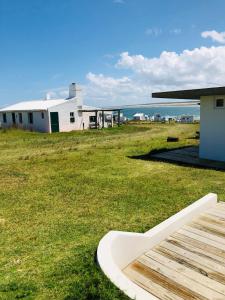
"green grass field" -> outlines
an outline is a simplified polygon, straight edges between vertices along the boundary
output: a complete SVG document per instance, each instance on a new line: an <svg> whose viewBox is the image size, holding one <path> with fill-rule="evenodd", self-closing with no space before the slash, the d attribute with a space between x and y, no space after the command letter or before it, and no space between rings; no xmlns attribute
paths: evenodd
<svg viewBox="0 0 225 300"><path fill-rule="evenodd" d="M197 144L196 140L192 139L199 125L163 124L144 124L140 125L130 125L98 131L63 133L50 135L12 130L0 132L0 211L1 245L0 266L1 270L0 283L0 299L102 299L128 299L108 281L95 263L95 253L99 240L110 230L144 232L209 192L217 192L221 199L225 199L225 172L187 167L160 162L134 159L129 157L145 154L154 149ZM177 143L166 143L166 136L178 136L181 140Z"/></svg>

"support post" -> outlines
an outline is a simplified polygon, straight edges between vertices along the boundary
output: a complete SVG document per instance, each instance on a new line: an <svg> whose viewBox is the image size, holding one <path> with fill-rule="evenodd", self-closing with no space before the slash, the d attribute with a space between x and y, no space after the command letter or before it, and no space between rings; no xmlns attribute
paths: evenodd
<svg viewBox="0 0 225 300"><path fill-rule="evenodd" d="M118 110L118 126L120 126L120 110Z"/></svg>
<svg viewBox="0 0 225 300"><path fill-rule="evenodd" d="M98 115L97 110L95 112L95 127L97 130L98 126L98 117L97 119Z"/></svg>
<svg viewBox="0 0 225 300"><path fill-rule="evenodd" d="M102 128L104 128L104 110L102 110Z"/></svg>

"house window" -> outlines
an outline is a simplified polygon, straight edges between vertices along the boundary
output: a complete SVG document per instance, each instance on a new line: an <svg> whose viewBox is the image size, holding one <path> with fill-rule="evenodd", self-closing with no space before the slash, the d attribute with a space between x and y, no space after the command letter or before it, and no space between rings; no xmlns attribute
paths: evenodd
<svg viewBox="0 0 225 300"><path fill-rule="evenodd" d="M16 116L14 112L12 114L12 120L13 124L16 124Z"/></svg>
<svg viewBox="0 0 225 300"><path fill-rule="evenodd" d="M216 99L215 102L215 107L218 108L224 108L224 99L220 98L221 99Z"/></svg>
<svg viewBox="0 0 225 300"><path fill-rule="evenodd" d="M28 114L28 122L29 124L33 124L33 114L34 113L30 112Z"/></svg>
<svg viewBox="0 0 225 300"><path fill-rule="evenodd" d="M19 123L21 124L23 121L22 117L22 113L19 113Z"/></svg>
<svg viewBox="0 0 225 300"><path fill-rule="evenodd" d="M70 112L70 123L74 123L75 121L74 112Z"/></svg>
<svg viewBox="0 0 225 300"><path fill-rule="evenodd" d="M6 113L3 113L3 123L7 123L7 118Z"/></svg>
<svg viewBox="0 0 225 300"><path fill-rule="evenodd" d="M41 112L41 118L44 119L44 112Z"/></svg>
<svg viewBox="0 0 225 300"><path fill-rule="evenodd" d="M96 116L90 116L89 119L90 123L92 123L96 122Z"/></svg>

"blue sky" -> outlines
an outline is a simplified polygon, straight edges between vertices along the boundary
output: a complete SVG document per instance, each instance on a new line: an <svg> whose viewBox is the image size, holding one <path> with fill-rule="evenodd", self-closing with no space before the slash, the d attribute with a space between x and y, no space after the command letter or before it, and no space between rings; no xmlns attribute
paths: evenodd
<svg viewBox="0 0 225 300"><path fill-rule="evenodd" d="M218 1L200 0L196 1L174 0L169 1L161 0L49 0L0 0L0 106L22 100L39 99L44 97L47 92L53 97L66 97L67 87L70 82L79 82L83 88L85 102L89 104L109 105L150 102L150 91L177 88L214 85L222 85L225 81L225 23L224 19L225 1Z"/></svg>

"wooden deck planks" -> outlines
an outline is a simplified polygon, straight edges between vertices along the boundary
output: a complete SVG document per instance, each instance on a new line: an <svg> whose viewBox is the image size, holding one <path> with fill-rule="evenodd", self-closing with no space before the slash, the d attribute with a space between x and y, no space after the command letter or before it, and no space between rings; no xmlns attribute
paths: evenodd
<svg viewBox="0 0 225 300"><path fill-rule="evenodd" d="M149 259L156 261L163 266L165 266L165 270L168 274L168 268L172 275L176 277L176 282L184 283L184 277L190 285L192 290L195 290L196 293L200 293L202 295L208 296L211 294L220 297L222 296L213 292L218 292L225 295L225 285L222 284L213 280L206 275L206 273L201 273L197 272L192 268L188 267L177 261L172 258L169 258L157 252L150 250L146 255ZM181 277L179 274L185 275Z"/></svg>
<svg viewBox="0 0 225 300"><path fill-rule="evenodd" d="M146 252L124 269L124 273L134 282L161 300L178 300L185 299L190 300L194 299L207 300L225 300L225 203L218 203L215 208L209 210L190 222L174 233L163 242Z"/></svg>
<svg viewBox="0 0 225 300"><path fill-rule="evenodd" d="M163 279L161 275L156 272L152 270L147 268L141 264L136 262L131 266L127 267L124 272L126 274L137 284L147 291L148 291L155 296L158 297L163 300L183 300L184 298L179 296L179 289L177 294L173 293L173 288L170 288L170 287L169 283L168 283L164 285L159 284ZM182 296L186 294L181 289L180 293Z"/></svg>

